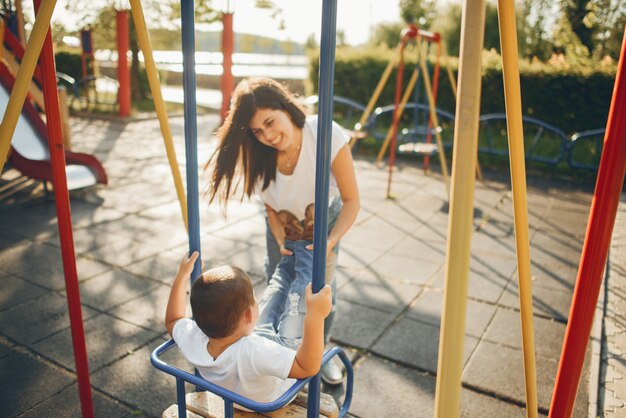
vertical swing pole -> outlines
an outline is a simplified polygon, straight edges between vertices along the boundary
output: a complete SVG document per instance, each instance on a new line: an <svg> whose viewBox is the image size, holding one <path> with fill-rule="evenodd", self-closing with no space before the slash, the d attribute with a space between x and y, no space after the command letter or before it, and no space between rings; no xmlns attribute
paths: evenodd
<svg viewBox="0 0 626 418"><path fill-rule="evenodd" d="M59 102L57 92L55 64L51 33L48 28L41 53L41 59L43 87L46 112L46 121L54 187L57 216L68 307L80 402L83 417L94 417L94 412L84 331L74 245L69 197L67 185L65 154L63 144ZM35 11L39 8L41 1L35 0Z"/></svg>
<svg viewBox="0 0 626 418"><path fill-rule="evenodd" d="M57 0L44 1L40 8L36 19L24 54L17 74L15 80L14 86L11 92L0 127L0 173L3 170L10 147L11 140L17 124L35 69L40 52L48 29L50 24L52 14Z"/></svg>
<svg viewBox="0 0 626 418"><path fill-rule="evenodd" d="M422 69L425 89L429 103L430 115L429 120L431 120L435 126L439 127L439 122L437 114L434 96L426 63L427 58L424 49L421 52L421 58L419 62ZM439 151L438 154L445 186L448 197L450 196L450 181L449 177L445 151L440 130L436 128L435 135ZM456 138L455 143L456 145Z"/></svg>
<svg viewBox="0 0 626 418"><path fill-rule="evenodd" d="M442 45L439 33L435 33L433 37L433 41L436 42L437 46L436 60L434 72L433 77L433 82L432 86L433 92L433 98L436 105L438 91L439 87L440 67L440 60L442 48ZM429 116L428 123L428 129L426 141L428 143L432 143L432 136L433 120ZM423 165L424 172L428 171L430 160L430 156L427 154L424 158Z"/></svg>
<svg viewBox="0 0 626 418"><path fill-rule="evenodd" d="M394 102L395 106L392 119L391 146L388 167L388 179L386 196L389 200L391 197L391 183L397 143L397 133L400 120L399 115L400 111L399 107L401 98L404 67L404 57L403 50L407 43L403 41L396 77L396 85Z"/></svg>
<svg viewBox="0 0 626 418"><path fill-rule="evenodd" d="M181 25L182 35L183 69L184 113L184 124L186 159L188 220L189 254L195 251L201 253L200 240L199 200L198 171L197 140L196 88L195 56L195 37L194 4L193 0L181 0ZM201 257L197 258L191 277L194 281L201 273Z"/></svg>
<svg viewBox="0 0 626 418"><path fill-rule="evenodd" d="M625 31L614 87L595 190L593 199L568 321L549 414L550 418L567 418L571 417L591 329L612 233L626 170L626 33Z"/></svg>
<svg viewBox="0 0 626 418"><path fill-rule="evenodd" d="M475 158L467 158L475 155L477 150L480 94L481 86L481 57L484 32L485 10L484 0L468 1L463 2L460 55L459 88L456 104L456 110L449 220L444 289L436 385L434 416L438 418L456 417L460 415L461 379L463 356L464 337L473 213Z"/></svg>
<svg viewBox="0 0 626 418"><path fill-rule="evenodd" d="M509 142L509 147L514 213L519 296L523 351L527 417L531 418L537 417L538 410L537 401L535 351L530 263L530 254L526 179L524 153L524 143L521 102L521 94L519 70L514 0L498 0L498 11L502 58L502 67L505 95L505 105Z"/></svg>
<svg viewBox="0 0 626 418"><path fill-rule="evenodd" d="M336 30L337 0L323 0L322 9L322 20L320 50L319 77L319 89L318 124L317 128L318 136L316 151L315 198L314 227L314 244L312 284L313 292L318 292L323 288L325 281L328 227L327 223L329 200L330 162L332 138L333 88L335 60ZM319 374L311 379L308 386L308 418L318 417L320 410L320 378Z"/></svg>
<svg viewBox="0 0 626 418"><path fill-rule="evenodd" d="M130 0L131 9L132 15L136 30L139 45L143 53L145 65L152 97L162 133L167 155L175 186L185 227L188 228L187 209L187 204L183 185L177 160L170 127L167 117L167 113L161 90L160 82L153 55L153 51L150 36L146 26L144 15L140 0Z"/></svg>

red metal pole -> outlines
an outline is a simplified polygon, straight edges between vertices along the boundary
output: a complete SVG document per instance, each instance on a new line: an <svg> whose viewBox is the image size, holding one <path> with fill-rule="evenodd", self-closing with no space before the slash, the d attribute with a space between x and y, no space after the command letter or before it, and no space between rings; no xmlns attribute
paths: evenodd
<svg viewBox="0 0 626 418"><path fill-rule="evenodd" d="M626 170L626 64L626 32L623 39L621 54L617 69L616 78L595 190L575 288L552 399L549 418L567 418L571 417L575 399L602 279L602 273L605 266L613 228Z"/></svg>
<svg viewBox="0 0 626 418"><path fill-rule="evenodd" d="M224 121L228 112L230 106L231 94L234 88L234 79L232 73L232 63L233 65L232 55L234 51L233 15L231 12L224 12L222 18L223 27L222 38L223 70L221 81L222 102L221 113L221 120Z"/></svg>
<svg viewBox="0 0 626 418"><path fill-rule="evenodd" d="M391 189L392 175L395 158L395 154L397 138L397 133L399 122L399 108L402 92L403 73L404 65L404 49L408 38L404 38L401 45L400 56L397 72L397 78L395 94L395 106L392 119L393 127L391 141L388 173L387 198L391 198Z"/></svg>
<svg viewBox="0 0 626 418"><path fill-rule="evenodd" d="M56 82L54 56L50 28L46 36L40 56L48 136L58 223L69 314L79 393L83 417L93 417L94 413L84 332L73 238L71 216L65 166L65 151L63 146L61 121ZM38 9L41 0L35 0L35 8Z"/></svg>
<svg viewBox="0 0 626 418"><path fill-rule="evenodd" d="M130 115L131 103L131 98L130 75L127 58L127 54L129 47L129 30L128 11L124 10L116 13L117 40L118 58L118 64L117 73L119 85L118 95L119 105L119 116L125 117Z"/></svg>

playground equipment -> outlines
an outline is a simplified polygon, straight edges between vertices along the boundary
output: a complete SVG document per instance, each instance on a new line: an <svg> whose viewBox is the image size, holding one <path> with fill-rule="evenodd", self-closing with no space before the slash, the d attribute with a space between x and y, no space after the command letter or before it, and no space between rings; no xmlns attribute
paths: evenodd
<svg viewBox="0 0 626 418"><path fill-rule="evenodd" d="M50 154L46 145L47 137L46 125L40 117L37 111L31 103L26 101L19 118L13 140L11 142L11 152L9 160L13 166L25 176L46 182L53 182L53 177ZM69 190L92 186L96 184L107 184L107 177L104 169L99 161L93 156L88 154L65 151L67 186ZM6 108L14 80L4 65L0 63L0 112Z"/></svg>
<svg viewBox="0 0 626 418"><path fill-rule="evenodd" d="M52 168L49 153L46 145L47 137L46 127L35 106L45 112L46 107L43 93L39 87L43 82L41 68L36 67L35 79L39 85L32 81L28 84L28 93L33 102L25 101L24 106L17 122L16 133L11 144L12 151L9 160L13 166L25 176L44 182L44 187L49 182L53 182ZM24 49L17 39L9 30L4 28L4 21L0 21L0 31L5 42L0 42L2 50L0 62L0 112L4 112L8 103L9 95L15 82L15 77L20 67L20 62L24 57ZM69 190L107 183L107 176L100 162L92 155L72 152L65 150L65 158L67 162L66 171ZM62 134L65 144L69 143L69 133L65 101L61 99L60 103Z"/></svg>
<svg viewBox="0 0 626 418"><path fill-rule="evenodd" d="M52 174L55 186L54 190L63 263L77 377L83 416L90 417L94 416L88 364L85 342L73 239L65 163L65 155L61 138L60 113L58 103L51 36L49 26L56 0L42 2L36 1L35 6L38 13L29 39L27 47L0 125L0 172L4 166L13 134L18 123L21 109L25 101L28 87L36 68L38 55L41 55L50 157Z"/></svg>
<svg viewBox="0 0 626 418"><path fill-rule="evenodd" d="M328 237L327 212L329 195L331 118L332 114L332 91L336 26L336 0L324 0L322 18L322 36L320 60L320 100L318 130L320 137L326 139L318 142L317 159L316 163L315 224L314 237ZM197 139L194 54L195 43L194 36L194 11L192 2L182 2L181 7L183 54L185 125L185 137L187 164L187 184L189 228L189 253L200 252L198 169L197 162ZM264 412L274 410L283 406L308 383L308 417L318 417L320 413L320 375L297 381L288 392L272 403L261 404L245 398L183 371L163 363L158 359L159 355L174 345L174 341L169 341L155 350L151 357L153 364L158 368L175 376L177 380L178 416L184 416L186 412L184 382L190 382L219 396L224 399L224 416L229 417L234 416L233 402L255 411ZM324 285L327 243L325 239L316 239L314 246L313 273L313 291L318 292ZM348 373L348 381L344 403L338 414L343 417L347 412L351 401L353 375L349 361L341 349L336 348L324 355L324 362L329 361L332 356L339 355L346 366ZM199 277L201 270L201 260L197 259L191 277ZM137 0L133 3L133 11L140 8L140 4Z"/></svg>

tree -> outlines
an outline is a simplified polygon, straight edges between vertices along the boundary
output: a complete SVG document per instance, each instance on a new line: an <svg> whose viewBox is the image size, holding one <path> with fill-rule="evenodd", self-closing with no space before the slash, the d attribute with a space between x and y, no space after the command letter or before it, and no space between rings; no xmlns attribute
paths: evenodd
<svg viewBox="0 0 626 418"><path fill-rule="evenodd" d="M519 10L518 23L518 30L520 50L520 55L531 58L536 57L542 61L546 61L550 56L554 50L554 46L551 40L546 16L550 14L545 12L554 9L553 4L550 0L524 0Z"/></svg>
<svg viewBox="0 0 626 418"><path fill-rule="evenodd" d="M399 0L400 16L405 23L415 23L420 28L427 30L431 27L431 25L437 14L437 2L434 0Z"/></svg>
<svg viewBox="0 0 626 418"><path fill-rule="evenodd" d="M563 0L563 13L572 31L582 44L586 47L587 51L593 51L595 46L594 37L593 22L588 17L592 7L591 0ZM560 22L563 24L566 22Z"/></svg>
<svg viewBox="0 0 626 418"><path fill-rule="evenodd" d="M373 45L385 45L390 48L392 48L396 46L400 40L400 35L402 30L406 28L406 24L402 22L398 21L393 23L381 23L375 26L370 37L369 43Z"/></svg>

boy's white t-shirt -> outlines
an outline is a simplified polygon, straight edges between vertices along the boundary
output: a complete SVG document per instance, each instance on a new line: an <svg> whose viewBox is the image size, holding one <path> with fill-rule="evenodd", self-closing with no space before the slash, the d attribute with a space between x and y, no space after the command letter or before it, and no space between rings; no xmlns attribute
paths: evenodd
<svg viewBox="0 0 626 418"><path fill-rule="evenodd" d="M261 191L262 181L258 182L255 191L267 205L276 211L287 210L294 214L299 220L303 220L306 207L315 201L315 184L317 140L317 127L318 119L317 115L307 116L303 129L302 145L297 163L292 174L288 175L282 174L277 168L275 181L271 182L267 189ZM332 127L331 156L331 165L342 147L347 144L348 136L337 123L333 122ZM329 205L338 193L336 181L331 171L329 186Z"/></svg>
<svg viewBox="0 0 626 418"><path fill-rule="evenodd" d="M173 338L184 356L199 372L204 379L257 402L272 402L282 395L294 384L296 380L287 378L297 352L268 339L254 334L242 338L230 346L215 359L208 353L208 343L209 339L199 328L194 320L187 318L176 321L173 330Z"/></svg>

